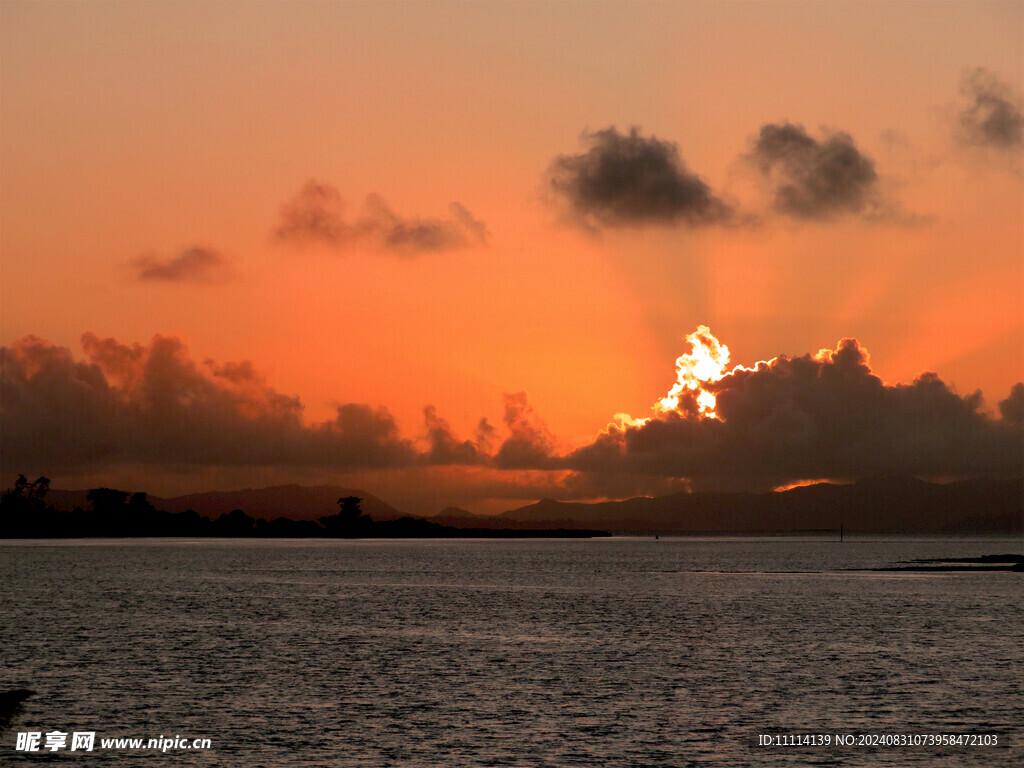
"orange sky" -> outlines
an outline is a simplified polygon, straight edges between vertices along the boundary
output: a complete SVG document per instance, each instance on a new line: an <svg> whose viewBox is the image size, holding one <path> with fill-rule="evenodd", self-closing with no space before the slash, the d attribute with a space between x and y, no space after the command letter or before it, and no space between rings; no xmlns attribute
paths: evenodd
<svg viewBox="0 0 1024 768"><path fill-rule="evenodd" d="M589 441L619 411L643 416L671 384L685 335L704 323L731 349L734 363L805 354L855 336L870 353L873 371L888 383L905 382L930 369L962 395L981 388L989 411L1024 377L1024 185L1020 147L965 146L957 137L964 73L980 66L997 76L1018 99L1024 78L1024 4L1019 2L867 3L350 3L258 2L37 3L1 1L0 21L0 345L32 333L80 354L83 332L146 345L155 334L180 337L195 360L250 361L276 391L301 398L309 424L330 418L337 403L385 405L410 439L423 430L422 406L431 403L459 435L469 436L481 415L500 425L503 394L524 391L564 452ZM739 227L630 226L586 232L561 218L544 174L556 156L586 152L581 133L611 127L675 143L687 168L761 223ZM804 222L771 215L764 187L743 159L762 124L801 123L815 137L844 130L878 171L877 189L901 211L898 220L878 222L854 215ZM361 241L340 249L274 239L283 207L310 178L338 189L353 220L367 195L378 194L403 218L447 218L454 200L487 225L488 243L413 255L389 253ZM210 249L230 262L229 274L211 283L139 280L138 258L166 262L192 247ZM190 482L160 481L165 494Z"/></svg>

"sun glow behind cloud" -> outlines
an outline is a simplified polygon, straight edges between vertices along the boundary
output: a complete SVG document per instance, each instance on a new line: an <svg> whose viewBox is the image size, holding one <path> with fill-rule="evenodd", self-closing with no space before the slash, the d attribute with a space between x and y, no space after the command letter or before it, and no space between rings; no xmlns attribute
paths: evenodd
<svg viewBox="0 0 1024 768"><path fill-rule="evenodd" d="M729 349L715 337L707 326L700 325L695 332L687 335L686 339L692 346L692 353L682 355L676 360L677 380L666 396L653 406L656 412L662 412L679 410L681 398L687 391L695 394L699 415L709 418L718 418L715 412L716 396L703 385L718 381L724 377L729 359Z"/></svg>
<svg viewBox="0 0 1024 768"><path fill-rule="evenodd" d="M728 374L739 371L754 371L758 365L769 365L775 360L761 361L752 369L739 365L727 370L730 357L730 349L715 336L707 325L701 325L684 339L691 344L691 351L680 356L675 360L677 379L666 395L652 406L655 416L672 413L685 417L696 417L702 419L718 419L719 415L716 410L717 396L710 385L720 381ZM650 422L652 418L639 418L620 411L607 426L605 432L613 430L622 432L629 428L640 428Z"/></svg>
<svg viewBox="0 0 1024 768"><path fill-rule="evenodd" d="M451 495L444 504L484 503L491 510L498 499L546 497L569 499L618 498L693 490L765 490L812 478L846 481L872 476L900 474L933 479L1015 475L1023 464L1021 430L1024 419L1024 383L998 404L999 418L980 412L981 392L961 397L934 373L923 373L910 384L887 384L872 372L867 351L855 338L842 338L835 348L727 369L728 351L704 325L688 336L693 350L677 359L678 381L645 419L619 412L597 437L569 452L522 392L504 395L504 426L482 417L467 438L433 405L424 406L419 434L404 432L388 408L351 401L337 404L332 419L310 420L299 397L280 392L248 361L221 363L193 358L180 338L156 336L149 344L125 344L87 332L81 340L85 358L77 361L71 350L30 335L0 350L4 397L5 463L58 478L159 476L187 470L211 478L286 477L289 471L305 478L364 474L388 492L401 487L429 510L445 486ZM436 493L416 492L417 478L436 481Z"/></svg>

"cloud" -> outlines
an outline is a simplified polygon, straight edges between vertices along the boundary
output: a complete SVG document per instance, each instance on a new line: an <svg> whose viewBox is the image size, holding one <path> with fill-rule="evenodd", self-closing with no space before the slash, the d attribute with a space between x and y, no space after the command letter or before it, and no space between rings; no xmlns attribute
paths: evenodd
<svg viewBox="0 0 1024 768"><path fill-rule="evenodd" d="M553 160L547 171L547 181L550 187L568 206L570 216L585 227L620 227L656 224L696 226L729 222L734 214L732 208L716 196L705 182L686 168L674 143L641 136L638 128L633 127L628 134L620 134L614 127L582 135L590 147L586 153L574 155L560 155Z"/></svg>
<svg viewBox="0 0 1024 768"><path fill-rule="evenodd" d="M959 128L958 140L968 146L990 147L1002 150L1017 149L1024 145L1024 117L1021 106L1022 97L993 73L983 68L976 68L965 73L960 92L971 102L958 114Z"/></svg>
<svg viewBox="0 0 1024 768"><path fill-rule="evenodd" d="M230 267L226 259L215 251L200 247L191 247L181 252L178 256L166 259L160 259L152 255L142 255L132 260L131 265L139 280L148 281L207 283L223 282L231 277Z"/></svg>
<svg viewBox="0 0 1024 768"><path fill-rule="evenodd" d="M250 361L226 362L193 360L185 344L175 337L156 336L147 344L127 344L85 332L81 340L84 359L76 360L71 350L30 335L0 349L0 417L5 436L0 446L2 465L47 473L94 471L104 467L136 465L187 467L283 467L344 471L435 466L547 467L553 452L553 439L521 394L506 396L505 419L509 434L494 456L490 451L498 430L481 418L473 440L460 440L432 405L424 407L425 449L417 449L413 441L402 437L388 409L355 403L338 404L333 418L320 423L304 424L301 399L275 391Z"/></svg>
<svg viewBox="0 0 1024 768"><path fill-rule="evenodd" d="M504 395L504 421L511 435L501 445L494 458L496 465L508 469L541 469L554 467L554 438L529 404L525 392Z"/></svg>
<svg viewBox="0 0 1024 768"><path fill-rule="evenodd" d="M1024 464L1024 435L1019 418L1024 404L1024 388L1020 384L1001 406L1003 420L993 419L980 411L981 394L958 396L934 373L923 374L910 385L887 385L871 372L866 352L855 339L843 339L835 349L801 357L779 357L750 369L737 368L706 388L716 394L718 418L700 418L684 411L661 412L645 423L613 425L595 441L564 458L563 467L604 475L633 474L686 478L697 488L740 489L768 489L810 476L843 479L896 474L935 478L983 475L1019 475Z"/></svg>
<svg viewBox="0 0 1024 768"><path fill-rule="evenodd" d="M300 399L276 392L248 362L219 364L209 360L197 364L183 343L174 337L155 336L149 345L126 345L88 333L81 338L86 361L76 361L69 350L30 335L1 350L0 409L4 431L2 465L50 468L49 472L80 471L102 466L134 464L293 466L343 468L408 466L417 456L410 442L401 438L388 410L355 403L339 405L334 419L316 425L304 426Z"/></svg>
<svg viewBox="0 0 1024 768"><path fill-rule="evenodd" d="M781 214L800 220L827 220L842 215L861 215L871 218L889 218L895 213L893 204L884 200L878 189L878 177L873 161L859 150L849 134L842 132L828 133L820 140L810 137L802 125L786 123L763 125L747 158L768 182L775 210Z"/></svg>
<svg viewBox="0 0 1024 768"><path fill-rule="evenodd" d="M1024 426L1024 383L1017 383L1012 388L1009 396L998 404L1001 416L1005 423L1010 425L1019 427Z"/></svg>
<svg viewBox="0 0 1024 768"><path fill-rule="evenodd" d="M437 496L459 487L459 497L521 499L542 495L569 500L663 494L687 489L766 490L806 478L856 479L880 475L912 475L925 478L1019 475L1024 464L1024 383L1017 384L999 405L1000 419L981 412L982 394L957 395L935 373L922 374L910 385L885 385L871 370L868 354L855 339L842 339L835 349L797 357L786 356L702 378L701 390L683 390L676 406L655 408L646 421L620 415L592 442L568 453L559 453L556 440L521 392L504 396L504 440L486 419L481 419L472 439L460 439L432 405L424 409L425 433L419 444L403 437L388 409L353 402L338 406L332 419L306 424L300 399L274 390L250 362L196 361L178 338L156 336L147 344L126 344L87 332L82 338L83 359L76 359L70 350L30 335L0 349L0 465L31 474L97 476L104 472L205 476L212 473L343 474L382 478L416 496L418 477L433 477ZM713 419L698 407L700 391L713 394Z"/></svg>
<svg viewBox="0 0 1024 768"><path fill-rule="evenodd" d="M277 240L300 245L322 245L338 249L361 247L407 256L432 252L439 252L486 244L488 235L486 225L475 217L463 206L456 202L450 203L450 218L405 218L395 212L379 195L371 194L365 199L361 215L349 224L345 219L345 205L337 189L324 183L309 179L291 201L282 206L280 223L273 232Z"/></svg>
<svg viewBox="0 0 1024 768"><path fill-rule="evenodd" d="M273 232L276 238L283 241L305 244L321 244L338 246L353 238L354 234L344 222L344 204L338 190L330 185L311 179L306 182L293 199L281 207L281 221Z"/></svg>
<svg viewBox="0 0 1024 768"><path fill-rule="evenodd" d="M383 250L407 255L422 252L436 252L486 244L487 234L486 226L459 203L450 203L451 218L447 219L406 219L399 216L377 195L369 195L365 203L366 214L356 224L362 236L377 241Z"/></svg>
<svg viewBox="0 0 1024 768"><path fill-rule="evenodd" d="M475 435L475 444L482 453L489 454L495 439L496 431L495 427L489 423L488 419L484 417L478 423Z"/></svg>
<svg viewBox="0 0 1024 768"><path fill-rule="evenodd" d="M424 416L427 435L428 450L421 456L421 462L432 465L472 465L481 463L487 459L487 443L477 444L469 440L459 441L454 435L447 421L438 416L434 406L429 405L424 408Z"/></svg>

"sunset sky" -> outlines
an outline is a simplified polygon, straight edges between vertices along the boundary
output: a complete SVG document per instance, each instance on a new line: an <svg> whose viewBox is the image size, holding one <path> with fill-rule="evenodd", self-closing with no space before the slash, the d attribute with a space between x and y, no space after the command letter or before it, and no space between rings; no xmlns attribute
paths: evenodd
<svg viewBox="0 0 1024 768"><path fill-rule="evenodd" d="M249 2L1 2L0 13L0 342L4 349L0 431L4 487L20 472L51 477L55 488L110 486L168 495L201 490L331 482L364 489L409 512L434 513L448 504L491 513L549 496L566 499L618 498L690 488L773 488L804 480L892 473L941 478L1021 472L1024 378L1024 2L341 3ZM687 401L668 414L651 410L676 382L676 358L693 350L686 338L703 324L745 368L708 385L722 406L713 419Z"/></svg>

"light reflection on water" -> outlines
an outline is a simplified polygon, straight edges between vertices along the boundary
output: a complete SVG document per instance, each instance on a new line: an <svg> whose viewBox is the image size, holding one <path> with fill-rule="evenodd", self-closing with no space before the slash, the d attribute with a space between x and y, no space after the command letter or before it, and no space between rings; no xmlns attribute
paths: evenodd
<svg viewBox="0 0 1024 768"><path fill-rule="evenodd" d="M4 591L1 686L36 689L14 728L0 742L4 766L54 761L13 752L14 730L96 730L100 736L209 736L214 742L210 752L108 752L91 756L106 765L301 766L420 766L951 765L1020 765L1024 707L1020 670L1024 646L1024 578L1018 573L871 573L840 570L889 566L901 560L1021 552L1020 540L661 539L584 541L151 541L19 543L0 549ZM771 749L752 747L758 733L967 733L997 733L1015 749Z"/></svg>

